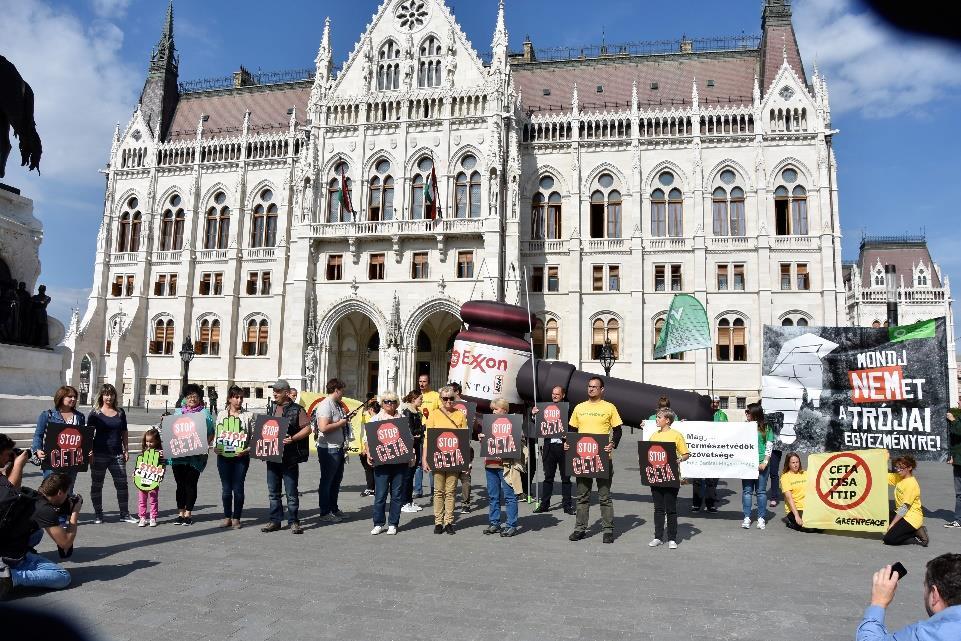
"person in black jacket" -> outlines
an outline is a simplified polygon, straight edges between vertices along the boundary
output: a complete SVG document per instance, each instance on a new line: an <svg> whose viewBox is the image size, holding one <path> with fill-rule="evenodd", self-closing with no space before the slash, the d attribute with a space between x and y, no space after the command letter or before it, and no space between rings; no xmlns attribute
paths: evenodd
<svg viewBox="0 0 961 641"><path fill-rule="evenodd" d="M423 428L423 415L421 411L422 394L419 389L413 389L403 399L403 404L400 409L403 415L409 418L413 439L415 460L419 462L422 458L424 426ZM407 513L420 512L424 507L414 504L413 499L414 481L417 465L406 471L403 488L404 494L404 503L400 511Z"/></svg>
<svg viewBox="0 0 961 641"><path fill-rule="evenodd" d="M575 510L572 496L572 479L565 472L564 438L551 438L545 440L542 450L544 469L544 477L542 497L538 505L532 512L541 513L549 511L554 484L555 475L559 472L561 477L562 485L562 506L565 513L569 515L575 514ZM566 396L564 388L556 385L551 391L551 400L556 403L566 401ZM531 410L535 420L539 409L535 407Z"/></svg>
<svg viewBox="0 0 961 641"><path fill-rule="evenodd" d="M284 439L283 461L279 463L267 462L267 480L270 508L270 523L262 528L261 532L273 532L282 529L283 505L281 499L281 482L286 495L288 523L293 534L302 534L303 530L299 522L299 464L307 461L309 457L309 445L310 421L303 407L292 401L289 394L290 384L284 379L279 379L272 385L274 402L271 414L276 417L285 417L289 419L287 435Z"/></svg>

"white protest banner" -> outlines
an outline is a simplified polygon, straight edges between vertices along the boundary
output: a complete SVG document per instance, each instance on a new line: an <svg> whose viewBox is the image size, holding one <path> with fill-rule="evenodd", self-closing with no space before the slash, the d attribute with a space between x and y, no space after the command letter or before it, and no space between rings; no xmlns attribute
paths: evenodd
<svg viewBox="0 0 961 641"><path fill-rule="evenodd" d="M756 424L746 422L678 421L672 424L672 428L682 433L689 449L690 458L680 463L680 474L685 479L712 478L756 479L758 475L758 441ZM647 420L642 423L644 439L648 441L657 429L654 420Z"/></svg>

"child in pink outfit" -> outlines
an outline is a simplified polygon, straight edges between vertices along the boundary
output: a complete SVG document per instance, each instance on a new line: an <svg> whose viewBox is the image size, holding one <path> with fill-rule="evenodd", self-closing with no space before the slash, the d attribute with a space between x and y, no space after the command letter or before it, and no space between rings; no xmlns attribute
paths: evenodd
<svg viewBox="0 0 961 641"><path fill-rule="evenodd" d="M144 527L148 525L148 509L149 511L149 527L156 527L159 509L159 486L149 491L138 489L139 501L139 527ZM158 461L161 466L164 460L163 455L160 435L158 429L150 429L145 432L142 441L142 451L155 450L159 453Z"/></svg>

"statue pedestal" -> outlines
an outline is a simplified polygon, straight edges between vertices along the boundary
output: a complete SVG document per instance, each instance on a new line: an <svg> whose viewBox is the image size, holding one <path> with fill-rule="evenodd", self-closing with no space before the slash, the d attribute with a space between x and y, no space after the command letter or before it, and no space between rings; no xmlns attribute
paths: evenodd
<svg viewBox="0 0 961 641"><path fill-rule="evenodd" d="M60 386L64 384L65 356L68 352L65 348L59 347L54 350L14 345L0 344L0 425L11 425L34 424L42 411L53 407L53 395Z"/></svg>
<svg viewBox="0 0 961 641"><path fill-rule="evenodd" d="M9 278L25 282L28 291L32 294L41 270L39 255L39 249L43 235L42 223L33 214L33 201L21 195L15 188L0 184L0 277Z"/></svg>

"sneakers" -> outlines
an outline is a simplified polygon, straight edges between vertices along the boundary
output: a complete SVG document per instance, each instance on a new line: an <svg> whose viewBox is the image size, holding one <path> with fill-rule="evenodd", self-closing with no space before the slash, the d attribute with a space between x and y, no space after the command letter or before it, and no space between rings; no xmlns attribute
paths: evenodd
<svg viewBox="0 0 961 641"><path fill-rule="evenodd" d="M470 513L472 510L470 503L462 503L457 507L455 508L455 512L462 513Z"/></svg>
<svg viewBox="0 0 961 641"><path fill-rule="evenodd" d="M363 497L373 496L375 494L374 490L369 489L365 489L359 494Z"/></svg>
<svg viewBox="0 0 961 641"><path fill-rule="evenodd" d="M575 530L569 537L569 541L578 541L583 539L588 535L583 531Z"/></svg>
<svg viewBox="0 0 961 641"><path fill-rule="evenodd" d="M130 514L126 514L121 517L121 521L127 523L133 524L137 524L138 523L138 519Z"/></svg>
<svg viewBox="0 0 961 641"><path fill-rule="evenodd" d="M741 527L744 529L750 529L751 522L750 517L745 517L742 522Z"/></svg>
<svg viewBox="0 0 961 641"><path fill-rule="evenodd" d="M672 540L668 542L668 545L669 549L677 549L678 545L675 541Z"/></svg>
<svg viewBox="0 0 961 641"><path fill-rule="evenodd" d="M340 521L344 521L347 520L347 516L341 511L340 510L336 510L331 513Z"/></svg>
<svg viewBox="0 0 961 641"><path fill-rule="evenodd" d="M415 513L421 511L423 508L412 503L408 503L401 507L401 512L408 513Z"/></svg>
<svg viewBox="0 0 961 641"><path fill-rule="evenodd" d="M445 526L444 526L443 530L446 534L450 535L454 535L455 534L455 530L453 524L449 524Z"/></svg>
<svg viewBox="0 0 961 641"><path fill-rule="evenodd" d="M499 524L491 524L482 531L486 535L496 534L500 532L501 528Z"/></svg>
<svg viewBox="0 0 961 641"><path fill-rule="evenodd" d="M157 522L156 518L150 518L149 521L149 527L157 527Z"/></svg>
<svg viewBox="0 0 961 641"><path fill-rule="evenodd" d="M387 527L386 534L389 535L396 535L397 533L397 526L392 525Z"/></svg>
<svg viewBox="0 0 961 641"><path fill-rule="evenodd" d="M612 532L608 532L603 534L602 543L607 544L612 544L614 541L614 536Z"/></svg>
<svg viewBox="0 0 961 641"><path fill-rule="evenodd" d="M334 523L339 523L343 520L334 513L329 513L319 517L319 521Z"/></svg>
<svg viewBox="0 0 961 641"><path fill-rule="evenodd" d="M419 512L423 510L424 509L422 506L412 503L411 502L411 506L415 512Z"/></svg>
<svg viewBox="0 0 961 641"><path fill-rule="evenodd" d="M140 518L138 523L138 527L145 527L147 526L147 522L146 518Z"/></svg>
<svg viewBox="0 0 961 641"><path fill-rule="evenodd" d="M961 521L955 520L944 524L945 529L946 528L961 528Z"/></svg>
<svg viewBox="0 0 961 641"><path fill-rule="evenodd" d="M299 522L293 522L291 525L291 530L293 534L298 535L303 534L303 529Z"/></svg>
<svg viewBox="0 0 961 641"><path fill-rule="evenodd" d="M193 517L184 517L183 520L182 525L185 526L189 526L193 524L194 522L192 518Z"/></svg>
<svg viewBox="0 0 961 641"><path fill-rule="evenodd" d="M649 547L656 547L662 545L663 543L660 539L656 538L649 542Z"/></svg>
<svg viewBox="0 0 961 641"><path fill-rule="evenodd" d="M929 543L929 538L926 527L922 526L923 527L918 528L916 536L919 545L923 547L927 547Z"/></svg>
<svg viewBox="0 0 961 641"><path fill-rule="evenodd" d="M373 535L378 535L387 530L384 526L377 525L371 530L370 534Z"/></svg>
<svg viewBox="0 0 961 641"><path fill-rule="evenodd" d="M766 528L766 524L765 519L759 517L756 524L756 528L760 530L764 530Z"/></svg>
<svg viewBox="0 0 961 641"><path fill-rule="evenodd" d="M94 524L102 524L104 521L103 515L101 514L96 514L93 521Z"/></svg>
<svg viewBox="0 0 961 641"><path fill-rule="evenodd" d="M718 512L718 508L714 506L710 506L706 508L709 513L716 513Z"/></svg>
<svg viewBox="0 0 961 641"><path fill-rule="evenodd" d="M501 529L500 534L501 537L513 537L517 532L517 527L508 527Z"/></svg>
<svg viewBox="0 0 961 641"><path fill-rule="evenodd" d="M576 513L576 509L572 506L568 506L563 509L564 513L568 515L575 515Z"/></svg>
<svg viewBox="0 0 961 641"><path fill-rule="evenodd" d="M539 503L531 512L537 514L541 513L549 512L549 507L543 503Z"/></svg>
<svg viewBox="0 0 961 641"><path fill-rule="evenodd" d="M417 492L412 495L412 498L419 499L419 498L423 498L424 495L423 492Z"/></svg>
<svg viewBox="0 0 961 641"><path fill-rule="evenodd" d="M771 499L769 502L769 507L772 508L772 509L777 507L777 500Z"/></svg>
<svg viewBox="0 0 961 641"><path fill-rule="evenodd" d="M698 512L701 510L701 506L697 505L692 505L690 512Z"/></svg>
<svg viewBox="0 0 961 641"><path fill-rule="evenodd" d="M176 520L176 524L179 525L183 525L184 523L184 519L183 515L179 515Z"/></svg>
<svg viewBox="0 0 961 641"><path fill-rule="evenodd" d="M269 524L261 528L262 533L268 533L278 531L282 529L281 523L276 522L270 522Z"/></svg>
<svg viewBox="0 0 961 641"><path fill-rule="evenodd" d="M440 524L436 524L434 527L433 533L436 534L442 534L444 531L444 526Z"/></svg>

